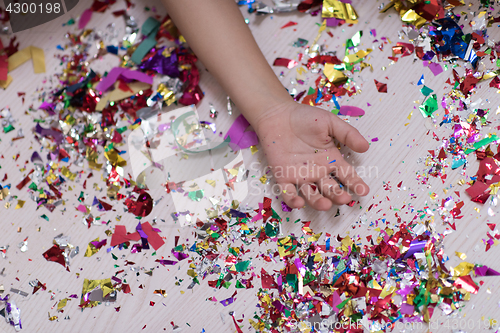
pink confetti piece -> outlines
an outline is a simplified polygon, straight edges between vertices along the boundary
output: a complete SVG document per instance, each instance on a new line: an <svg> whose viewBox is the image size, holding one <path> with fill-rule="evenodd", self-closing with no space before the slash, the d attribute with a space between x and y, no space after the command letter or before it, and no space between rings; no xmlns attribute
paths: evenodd
<svg viewBox="0 0 500 333"><path fill-rule="evenodd" d="M443 70L442 66L438 63L429 63L429 68L435 76L436 76L443 72Z"/></svg>
<svg viewBox="0 0 500 333"><path fill-rule="evenodd" d="M353 106L341 106L339 111L339 115L351 116L354 117L362 116L366 113L365 112L363 109Z"/></svg>
<svg viewBox="0 0 500 333"><path fill-rule="evenodd" d="M90 9L86 9L82 14L80 17L78 28L80 29L84 29L92 17L93 11Z"/></svg>
<svg viewBox="0 0 500 333"><path fill-rule="evenodd" d="M256 133L252 131L245 131L248 126L250 125L243 115L240 115L234 122L223 139L227 139L229 137L230 141L229 146L234 150L244 149L258 144L258 138Z"/></svg>
<svg viewBox="0 0 500 333"><path fill-rule="evenodd" d="M102 79L97 86L96 90L103 92L110 88L120 77L126 79L140 81L152 85L153 81L153 77L139 71L127 69L128 68L115 67L109 72L107 76Z"/></svg>

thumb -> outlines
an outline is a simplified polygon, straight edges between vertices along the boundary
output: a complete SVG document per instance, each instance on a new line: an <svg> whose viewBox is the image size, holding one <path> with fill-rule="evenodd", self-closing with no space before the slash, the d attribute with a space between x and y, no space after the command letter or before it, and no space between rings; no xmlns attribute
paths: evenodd
<svg viewBox="0 0 500 333"><path fill-rule="evenodd" d="M348 147L355 152L362 153L366 152L369 148L369 144L367 140L362 136L358 130L349 124L344 121L336 115L332 113L330 113L329 135Z"/></svg>

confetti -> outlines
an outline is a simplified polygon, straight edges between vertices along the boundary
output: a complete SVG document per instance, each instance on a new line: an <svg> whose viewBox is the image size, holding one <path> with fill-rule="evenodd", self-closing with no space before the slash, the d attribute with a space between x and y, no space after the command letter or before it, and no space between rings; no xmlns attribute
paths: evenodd
<svg viewBox="0 0 500 333"><path fill-rule="evenodd" d="M375 84L378 92L383 93L387 93L387 84L383 83L380 82L374 79Z"/></svg>

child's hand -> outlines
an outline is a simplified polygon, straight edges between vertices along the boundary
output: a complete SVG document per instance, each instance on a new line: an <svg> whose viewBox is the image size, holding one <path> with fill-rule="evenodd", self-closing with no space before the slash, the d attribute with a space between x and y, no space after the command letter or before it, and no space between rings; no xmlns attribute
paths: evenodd
<svg viewBox="0 0 500 333"><path fill-rule="evenodd" d="M286 204L293 208L303 207L305 202L316 210L329 210L333 204L345 204L351 201L351 195L345 191L344 185L355 194L363 196L368 194L370 188L357 174L352 166L344 160L333 138L346 145L354 151L362 153L368 150L369 144L357 130L330 112L319 108L296 103L292 101L275 106L262 115L254 126L263 147L268 163L277 182L280 186L282 197ZM297 187L303 197L298 196ZM343 185L338 184L336 177Z"/></svg>
<svg viewBox="0 0 500 333"><path fill-rule="evenodd" d="M330 177L331 173L350 190L359 195L367 195L369 188L342 157L334 142L333 137L357 152L365 152L369 147L368 143L357 130L329 112L321 109L295 103L281 83L257 45L239 9L234 1L224 0L192 0L188 1L170 0L163 0L168 12L191 47L209 71L219 82L245 117L252 125L258 134L277 183L281 186L283 199L290 207L299 208L306 202L316 210L328 210L333 204L345 204L351 200L350 194L343 190L334 178ZM304 198L298 196L297 185Z"/></svg>

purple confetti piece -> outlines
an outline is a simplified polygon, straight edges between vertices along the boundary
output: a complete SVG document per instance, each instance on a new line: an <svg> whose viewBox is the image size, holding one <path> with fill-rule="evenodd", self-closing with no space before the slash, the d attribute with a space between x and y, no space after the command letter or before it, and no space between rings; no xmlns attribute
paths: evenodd
<svg viewBox="0 0 500 333"><path fill-rule="evenodd" d="M287 205L284 201L281 202L282 210L282 211L287 212L291 212L292 210L292 208Z"/></svg>

